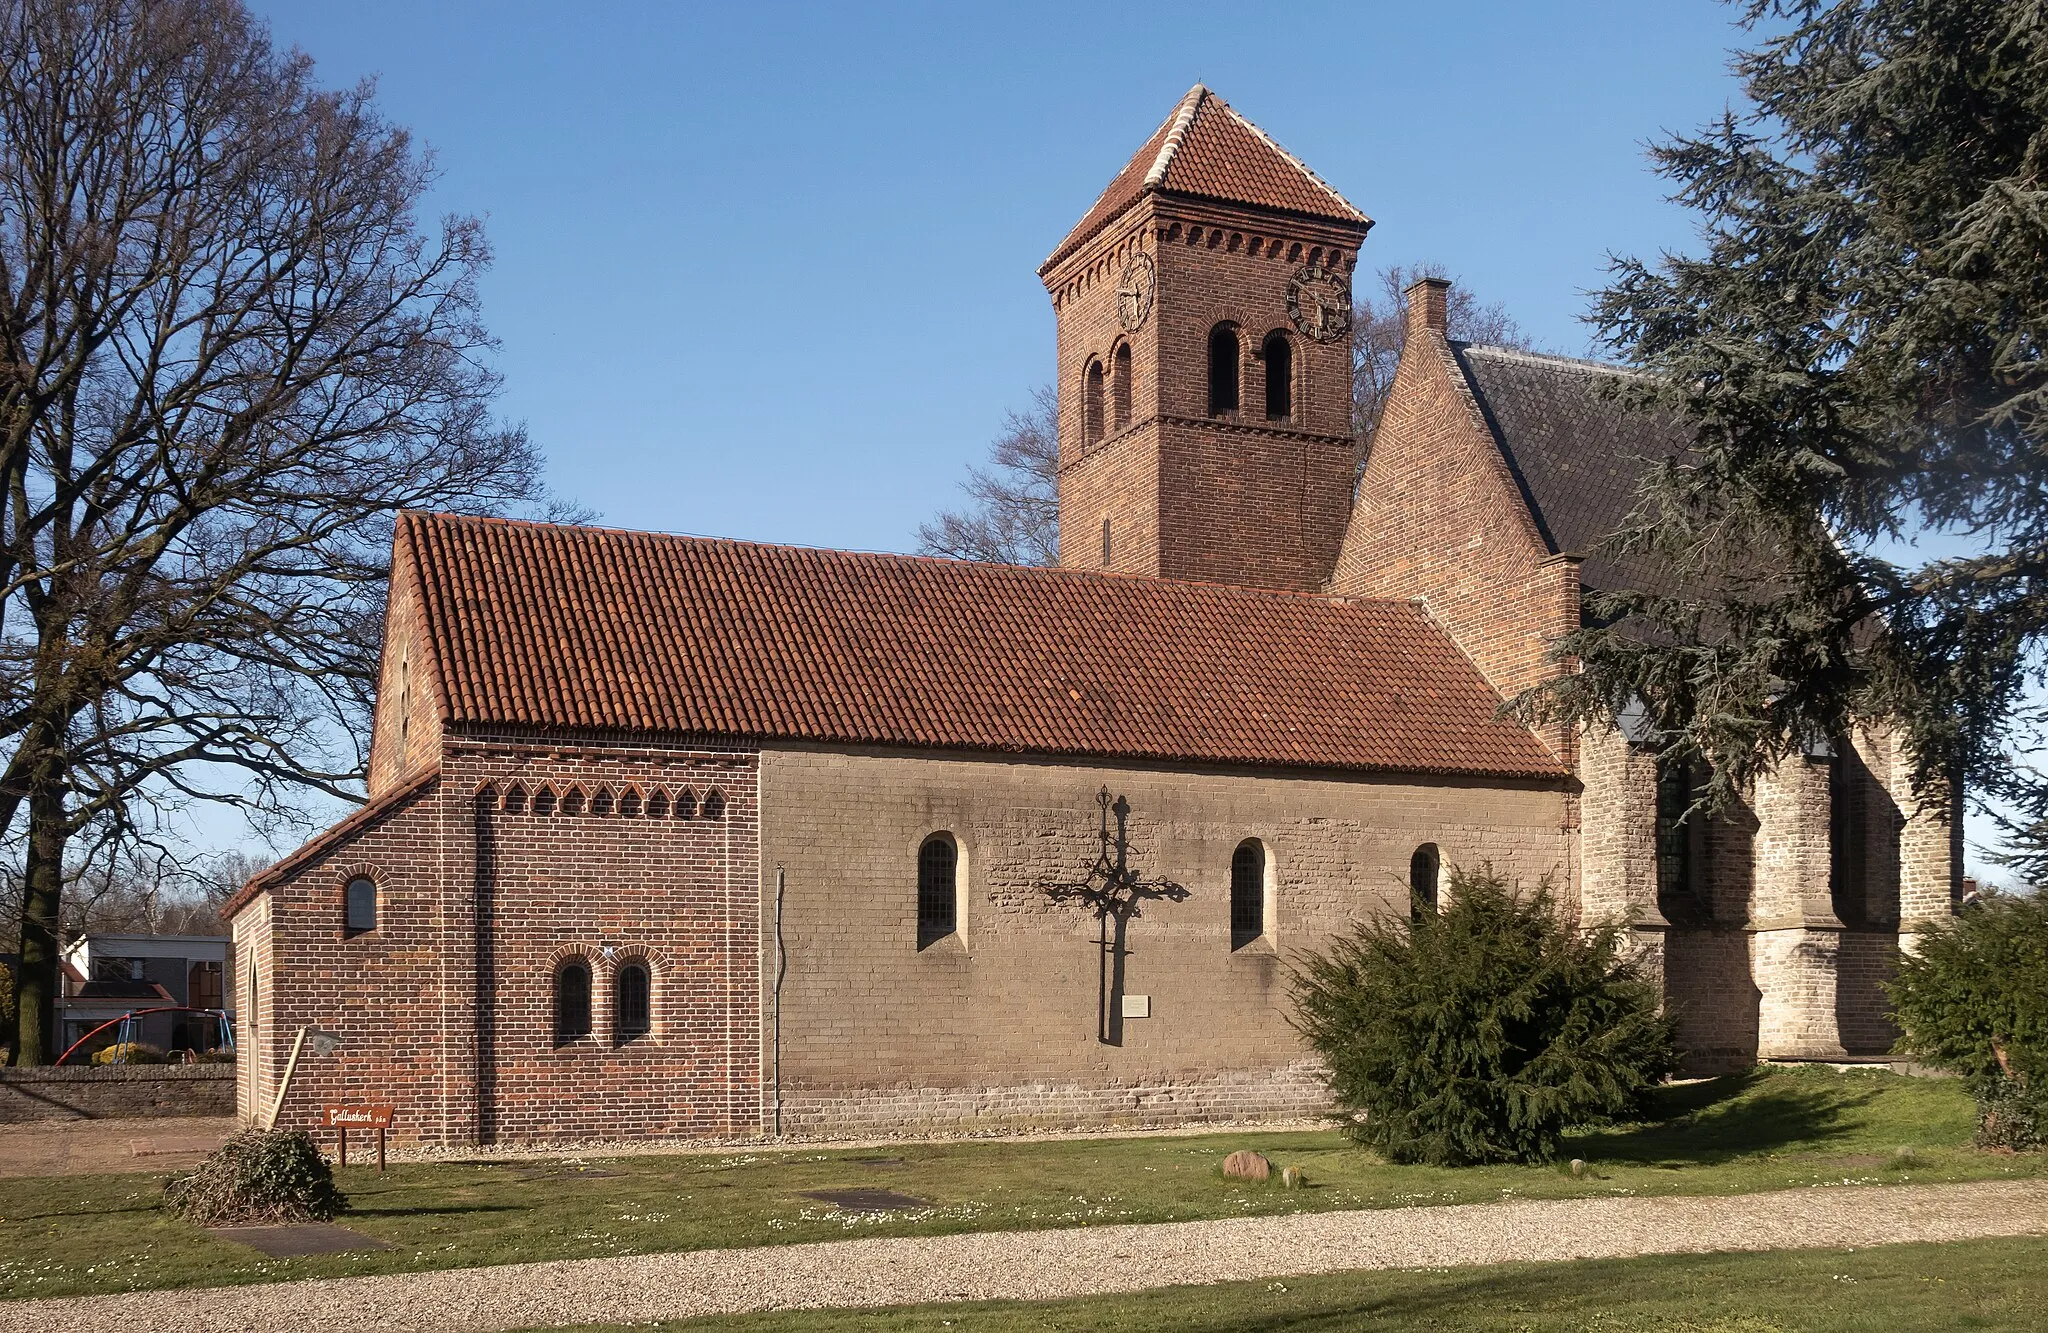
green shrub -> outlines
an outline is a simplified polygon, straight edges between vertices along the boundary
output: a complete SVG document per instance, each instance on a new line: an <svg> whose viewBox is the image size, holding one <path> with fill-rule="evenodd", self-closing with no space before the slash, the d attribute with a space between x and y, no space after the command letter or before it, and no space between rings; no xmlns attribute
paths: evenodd
<svg viewBox="0 0 2048 1333"><path fill-rule="evenodd" d="M2048 898L1993 893L1951 920L1920 935L1915 950L1903 957L1888 990L1902 1034L1897 1052L1960 1075L1978 1104L1980 1145L2024 1149L2039 1147L2048 1128Z"/></svg>
<svg viewBox="0 0 2048 1333"><path fill-rule="evenodd" d="M166 1205L187 1220L202 1225L293 1222L330 1219L348 1207L347 1197L335 1186L331 1169L308 1134L300 1130L251 1130L238 1134L204 1160L191 1175L169 1181L165 1191Z"/></svg>
<svg viewBox="0 0 2048 1333"><path fill-rule="evenodd" d="M1486 865L1475 871L1452 870L1446 904L1439 915L1422 910L1415 924L1385 916L1360 925L1323 954L1309 956L1295 974L1298 1027L1324 1061L1350 1136L1394 1161L1451 1165L1552 1160L1566 1126L1608 1122L1637 1111L1642 1094L1675 1067L1671 1023L1660 1013L1658 992L1621 953L1623 930L1609 925L1581 934L1560 919L1549 881L1523 892Z"/></svg>

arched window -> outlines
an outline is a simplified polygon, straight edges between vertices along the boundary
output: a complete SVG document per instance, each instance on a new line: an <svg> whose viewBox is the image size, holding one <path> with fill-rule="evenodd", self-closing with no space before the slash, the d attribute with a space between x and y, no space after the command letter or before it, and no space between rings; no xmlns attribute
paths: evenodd
<svg viewBox="0 0 2048 1333"><path fill-rule="evenodd" d="M1111 518L1105 517L1102 521L1101 563L1103 568L1110 568L1112 561L1112 539Z"/></svg>
<svg viewBox="0 0 2048 1333"><path fill-rule="evenodd" d="M345 888L345 928L350 933L363 933L377 928L378 902L377 885L371 878L359 876L348 881Z"/></svg>
<svg viewBox="0 0 2048 1333"><path fill-rule="evenodd" d="M1267 336L1262 348L1262 359L1265 364L1265 413L1268 421L1291 422L1293 414L1293 373L1291 344L1283 333L1276 330Z"/></svg>
<svg viewBox="0 0 2048 1333"><path fill-rule="evenodd" d="M1412 854L1409 871L1409 885L1411 892L1411 920L1420 920L1425 912L1435 913L1439 906L1440 855L1436 844L1423 844Z"/></svg>
<svg viewBox="0 0 2048 1333"><path fill-rule="evenodd" d="M1240 403L1239 386L1239 342L1236 327L1228 322L1216 325L1210 333L1208 343L1209 373L1209 414L1213 416L1238 412Z"/></svg>
<svg viewBox="0 0 2048 1333"><path fill-rule="evenodd" d="M1121 432L1130 426L1132 419L1132 353L1129 343L1120 343L1113 354L1111 405L1112 409L1112 432Z"/></svg>
<svg viewBox="0 0 2048 1333"><path fill-rule="evenodd" d="M957 930L957 891L958 848L953 838L947 833L934 833L920 847L918 858L918 935L920 948Z"/></svg>
<svg viewBox="0 0 2048 1333"><path fill-rule="evenodd" d="M1084 444L1091 446L1103 439L1104 407L1104 372L1100 362L1091 359L1084 372L1083 423L1083 436Z"/></svg>
<svg viewBox="0 0 2048 1333"><path fill-rule="evenodd" d="M1230 902L1232 949L1240 948L1264 934L1266 918L1266 857L1262 844L1254 839L1247 839L1238 845L1232 857Z"/></svg>
<svg viewBox="0 0 2048 1333"><path fill-rule="evenodd" d="M591 974L588 964L580 959L570 959L561 964L555 975L553 1003L555 1045L564 1045L589 1036L591 1032Z"/></svg>
<svg viewBox="0 0 2048 1333"><path fill-rule="evenodd" d="M1683 914L1695 904L1694 892L1692 822L1688 817L1696 792L1689 763L1660 757L1657 763L1655 821L1659 909L1668 915L1673 912Z"/></svg>
<svg viewBox="0 0 2048 1333"><path fill-rule="evenodd" d="M615 974L615 1010L614 1031L616 1041L624 1043L645 1035L651 1030L651 988L649 971L644 963L635 961L622 964Z"/></svg>

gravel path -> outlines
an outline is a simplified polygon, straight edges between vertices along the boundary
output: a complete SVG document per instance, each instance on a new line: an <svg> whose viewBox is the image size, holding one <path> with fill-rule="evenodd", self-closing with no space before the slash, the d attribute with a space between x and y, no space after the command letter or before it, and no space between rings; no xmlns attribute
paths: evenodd
<svg viewBox="0 0 2048 1333"><path fill-rule="evenodd" d="M644 1321L768 1309L875 1306L948 1300L1045 1299L1323 1272L1697 1252L1852 1246L2048 1233L2048 1180L1933 1186L1832 1187L1724 1197L1607 1198L1357 1211L1183 1223L851 1241L522 1264L437 1272L0 1304L0 1330L225 1333L231 1330L499 1330L570 1323Z"/></svg>

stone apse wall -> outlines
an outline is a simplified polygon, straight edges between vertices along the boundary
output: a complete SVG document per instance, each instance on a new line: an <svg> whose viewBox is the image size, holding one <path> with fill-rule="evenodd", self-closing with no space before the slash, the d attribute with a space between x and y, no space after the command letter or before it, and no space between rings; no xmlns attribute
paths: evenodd
<svg viewBox="0 0 2048 1333"><path fill-rule="evenodd" d="M1579 749L1584 824L1580 886L1583 919L1630 919L1641 956L1661 976L1691 1070L1703 1073L1745 1067L1757 1060L1834 1060L1882 1057L1895 1039L1881 989L1905 936L1950 910L1950 824L1944 809L1914 796L1908 757L1882 728L1862 728L1833 754L1793 757L1760 779L1745 801L1688 832L1694 884L1681 898L1660 892L1657 869L1654 755L1606 727L1583 735Z"/></svg>

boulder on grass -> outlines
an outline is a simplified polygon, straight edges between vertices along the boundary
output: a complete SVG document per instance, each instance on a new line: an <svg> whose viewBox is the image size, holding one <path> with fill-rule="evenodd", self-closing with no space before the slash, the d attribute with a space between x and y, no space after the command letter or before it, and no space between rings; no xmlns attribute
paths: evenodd
<svg viewBox="0 0 2048 1333"><path fill-rule="evenodd" d="M1239 1150L1228 1155L1225 1160L1223 1170L1225 1178L1264 1182L1269 1178L1272 1170L1270 1161L1264 1155L1248 1150Z"/></svg>

